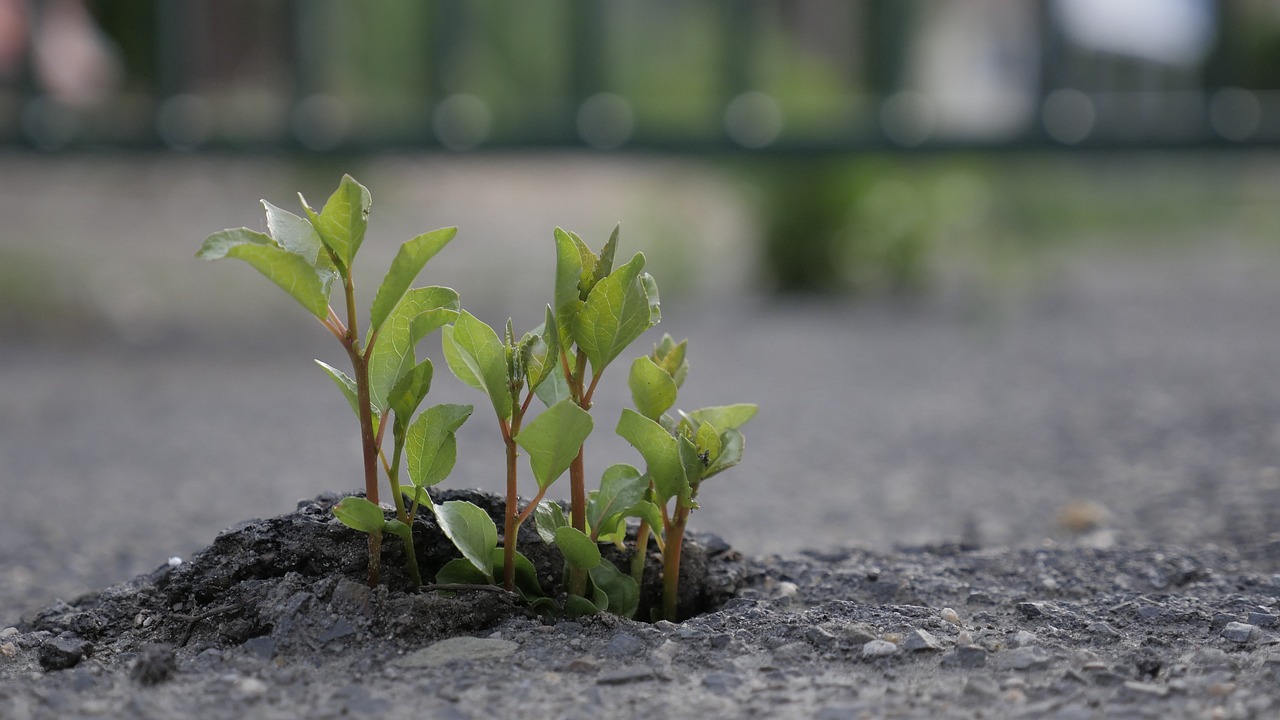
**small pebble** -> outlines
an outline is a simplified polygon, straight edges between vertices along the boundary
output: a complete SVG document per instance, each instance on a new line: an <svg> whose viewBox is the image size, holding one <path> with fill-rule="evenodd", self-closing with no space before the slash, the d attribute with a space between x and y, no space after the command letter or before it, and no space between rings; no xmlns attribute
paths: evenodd
<svg viewBox="0 0 1280 720"><path fill-rule="evenodd" d="M1244 623L1236 622L1230 622L1223 629L1221 635L1226 639L1238 643L1247 643L1255 639L1259 632L1256 626Z"/></svg>
<svg viewBox="0 0 1280 720"><path fill-rule="evenodd" d="M1248 623L1260 627L1270 628L1277 625L1280 620L1276 615L1270 613L1260 612L1250 612L1247 619Z"/></svg>
<svg viewBox="0 0 1280 720"><path fill-rule="evenodd" d="M961 626L961 622L958 613L953 609L949 607L944 607L940 612L940 616L942 620L958 627Z"/></svg>
<svg viewBox="0 0 1280 720"><path fill-rule="evenodd" d="M1209 685L1206 690L1209 695L1215 697L1224 697L1233 693L1238 686L1232 682L1217 682Z"/></svg>
<svg viewBox="0 0 1280 720"><path fill-rule="evenodd" d="M965 647L973 645L973 638L967 630L963 630L957 635L956 642L956 647Z"/></svg>
<svg viewBox="0 0 1280 720"><path fill-rule="evenodd" d="M884 640L871 640L863 645L862 652L862 657L881 657L895 654L898 650L898 646L891 642Z"/></svg>
<svg viewBox="0 0 1280 720"><path fill-rule="evenodd" d="M798 594L798 587L794 582L784 581L777 585L777 596L781 598L795 598Z"/></svg>
<svg viewBox="0 0 1280 720"><path fill-rule="evenodd" d="M256 678L247 677L249 678L242 678L236 681L233 688L233 693L243 700L255 700L265 695L268 689L266 683Z"/></svg>
<svg viewBox="0 0 1280 720"><path fill-rule="evenodd" d="M918 629L908 634L903 644L904 649L911 652L930 651L941 650L941 645L935 636L924 630Z"/></svg>
<svg viewBox="0 0 1280 720"><path fill-rule="evenodd" d="M170 568L176 568L183 563L183 559L177 556L173 556L168 559L167 563Z"/></svg>
<svg viewBox="0 0 1280 720"><path fill-rule="evenodd" d="M16 636L19 632L16 627L7 627L0 631L0 639L5 639Z"/></svg>
<svg viewBox="0 0 1280 720"><path fill-rule="evenodd" d="M17 652L16 646L10 641L0 645L0 655L7 657L14 657Z"/></svg>
<svg viewBox="0 0 1280 720"><path fill-rule="evenodd" d="M1037 640L1036 635L1025 630L1019 630L1012 635L1009 640L1012 647L1021 647L1035 644Z"/></svg>
<svg viewBox="0 0 1280 720"><path fill-rule="evenodd" d="M1147 683L1135 681L1124 681L1123 686L1128 690L1140 694L1158 697L1163 697L1167 695L1169 691L1165 686L1153 683Z"/></svg>

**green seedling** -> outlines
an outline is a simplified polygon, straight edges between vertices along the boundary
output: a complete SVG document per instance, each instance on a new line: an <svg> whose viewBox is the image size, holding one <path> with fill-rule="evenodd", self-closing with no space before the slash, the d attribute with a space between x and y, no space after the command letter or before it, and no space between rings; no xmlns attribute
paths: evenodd
<svg viewBox="0 0 1280 720"><path fill-rule="evenodd" d="M690 512L698 507L697 499L702 482L741 462L745 442L739 428L755 416L758 407L748 404L711 407L685 413L670 414L689 369L686 357L687 341L677 343L665 335L652 354L633 361L628 382L635 408L624 410L615 431L639 451L645 462L645 500L653 506L652 511L641 503L626 511L641 518L632 573L637 582L641 577L651 529L661 528L661 538L656 538L663 558L663 603L661 617L678 621L678 585L684 535Z"/></svg>
<svg viewBox="0 0 1280 720"><path fill-rule="evenodd" d="M465 311L461 312L456 322L442 329L442 341L445 358L452 372L465 383L487 394L495 412L506 451L506 501L503 534L502 578L504 589L515 592L518 560L517 537L520 526L534 512L549 488L570 466L593 427L591 416L568 397L555 401L554 392L543 394L551 400L549 407L526 426L524 422L536 392L560 370L559 339L553 311L548 306L545 324L516 341L512 321L508 319L504 340L489 326ZM521 446L529 454L531 467L539 488L533 500L521 511L518 504L518 450Z"/></svg>
<svg viewBox="0 0 1280 720"><path fill-rule="evenodd" d="M414 417L430 388L433 372L430 360L417 361L414 347L431 332L453 322L459 314L458 293L446 287L410 288L428 261L455 237L457 228L443 228L404 241L370 304L368 332L361 337L352 266L366 234L371 204L370 191L347 175L319 212L312 209L300 194L305 219L265 202L268 234L243 228L222 230L207 237L196 256L205 259L237 258L251 265L305 307L342 345L352 366L351 376L323 362L316 361L343 393L359 421L366 497L346 497L334 509L335 516L345 524L369 535L368 583L379 583L382 534L388 531L404 540L408 574L415 585L421 583L411 535L412 522L421 502L431 503L425 489L445 479L456 460L455 432L471 413L471 406L445 405L432 407ZM378 466L380 458L391 487L397 517L387 521L379 504ZM345 321L329 304L335 282L340 287L345 307ZM403 494L399 474L407 450L411 489ZM382 449L386 428L392 427L392 455L389 462ZM432 509L439 515L455 514L448 503ZM448 533L459 523L441 523Z"/></svg>
<svg viewBox="0 0 1280 720"><path fill-rule="evenodd" d="M553 386L566 393L572 402L584 410L590 410L593 396L606 368L629 345L661 319L657 283L644 271L645 257L639 252L626 264L613 268L619 233L617 227L599 254L592 252L578 235L557 228L554 233L556 253L554 320L558 331L560 363L564 384ZM579 534L590 537L583 451L580 447L570 466L570 526ZM585 597L590 569L570 561L570 596Z"/></svg>

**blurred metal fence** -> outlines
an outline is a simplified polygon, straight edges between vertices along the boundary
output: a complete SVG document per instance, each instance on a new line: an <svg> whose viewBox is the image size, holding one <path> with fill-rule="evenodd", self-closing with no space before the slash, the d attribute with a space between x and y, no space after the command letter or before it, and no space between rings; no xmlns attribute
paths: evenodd
<svg viewBox="0 0 1280 720"><path fill-rule="evenodd" d="M1280 14L1271 3L1242 0L1023 0L714 0L708 1L520 0L100 0L0 0L0 146L44 149L119 149L368 151L392 148L451 149L535 147L695 151L809 151L1037 147L1196 147L1276 143L1280 135Z"/></svg>

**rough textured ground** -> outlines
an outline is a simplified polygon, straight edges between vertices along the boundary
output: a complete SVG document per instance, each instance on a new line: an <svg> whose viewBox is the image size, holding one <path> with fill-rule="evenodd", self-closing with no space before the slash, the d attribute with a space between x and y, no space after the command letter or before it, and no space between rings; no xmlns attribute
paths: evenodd
<svg viewBox="0 0 1280 720"><path fill-rule="evenodd" d="M106 333L84 328L79 304L0 344L0 626L22 630L0 640L0 718L137 716L322 717L372 710L386 717L589 716L609 707L617 716L778 717L1270 717L1276 713L1280 548L1280 272L1274 253L1208 232L1198 245L1156 256L1095 250L1066 259L1031 290L992 302L854 306L838 301L773 303L742 292L665 295L663 330L691 339L693 370L682 405L754 400L764 409L748 428L747 462L704 488L694 527L724 537L744 558L736 596L722 611L672 627L606 620L545 624L516 613L467 626L472 660L444 661L432 637L367 625L338 585L287 585L309 623L284 623L271 654L252 638L166 635L134 658L102 640L70 670L40 670L39 655L77 614L62 604L197 552L226 526L292 511L298 498L358 486L357 450L346 406L309 364L312 357L338 360L326 337L283 300L262 318L247 317L256 279L189 259L200 236L227 225L253 224L257 195L285 202L295 184L259 164L219 166L201 181L175 182L186 164L92 167L24 166L0 180L6 249L33 235L67 257L107 258L114 242L138 262L87 266L91 297L108 309ZM489 292L471 264L504 241L499 222L482 219L492 231L457 247L461 292L491 322L506 307L539 307L544 288ZM477 416L459 434L463 460L449 485L498 489L502 452L493 426ZM362 174L378 199L378 175L422 180L376 209L397 229L455 223L418 217L410 208L432 194L431 175L399 165ZM546 199L527 180L560 171L545 197L592 185L569 170L525 167L512 215ZM597 468L633 457L625 444L602 436L588 460ZM502 197L502 174L453 168ZM474 394L441 381L432 401L475 402ZM596 411L615 417L624 390L603 390ZM638 172L655 186L681 172L661 163ZM209 191L209 176L227 180L229 200ZM371 603L430 603L377 592ZM589 217L625 215L607 202ZM355 631L324 639L341 620ZM212 306L220 281L230 298ZM167 607L175 623L191 609Z"/></svg>

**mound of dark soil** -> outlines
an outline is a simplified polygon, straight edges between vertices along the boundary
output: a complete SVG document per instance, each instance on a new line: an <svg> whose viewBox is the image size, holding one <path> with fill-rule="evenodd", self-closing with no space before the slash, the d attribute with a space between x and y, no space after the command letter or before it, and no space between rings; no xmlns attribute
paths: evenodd
<svg viewBox="0 0 1280 720"><path fill-rule="evenodd" d="M683 606L700 613L681 623L646 623L604 615L578 619L542 618L496 588L449 593L407 588L394 541L385 545L388 582L371 589L364 584L365 539L331 518L334 496L303 503L295 513L230 528L194 558L32 615L20 627L0 630L0 718L339 717L740 717L754 713L775 717L1272 717L1280 707L1280 577L1266 564L1227 549L1186 550L1112 543L988 550L944 545L881 553L851 549L786 557L744 558L713 537L692 537ZM417 552L427 576L455 555L447 540L425 519L417 529ZM559 559L531 531L521 542L549 589L558 587ZM501 501L476 492L452 492L438 499L468 499L498 515Z"/></svg>
<svg viewBox="0 0 1280 720"><path fill-rule="evenodd" d="M224 532L188 562L175 561L135 580L39 612L29 622L30 630L62 639L39 657L46 670L67 668L85 655L93 654L101 662L139 654L141 648L158 644L193 649L243 647L266 658L285 658L322 650L341 651L353 636L390 637L419 646L443 638L488 630L511 616L535 616L512 595L491 586L438 592L431 586L413 591L404 568L405 554L399 540L388 535L383 547L384 584L372 589L364 582L367 565L367 538L334 519L332 508L342 496L328 495L300 503L296 513L246 522ZM685 547L681 577L681 610L689 616L717 608L734 595L746 572L740 556L717 538L693 535ZM427 512L415 519L415 548L424 579L432 577L444 564L460 555ZM521 551L534 563L542 588L562 592L563 562L556 549L546 544L528 523L521 528ZM504 500L491 494L467 490L447 490L438 494L435 501L466 500L482 507L500 524ZM647 564L641 615L660 602L660 558L654 553ZM625 571L631 558L609 546L603 554Z"/></svg>

